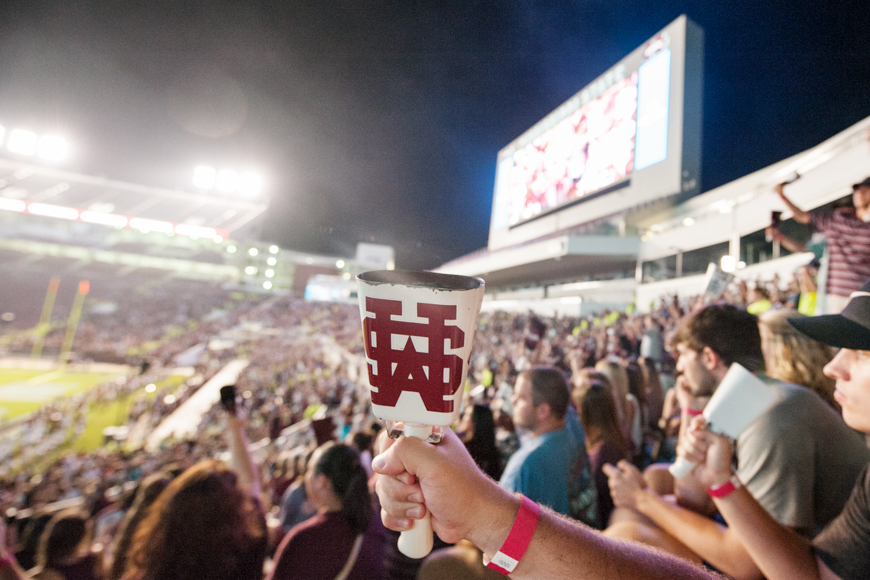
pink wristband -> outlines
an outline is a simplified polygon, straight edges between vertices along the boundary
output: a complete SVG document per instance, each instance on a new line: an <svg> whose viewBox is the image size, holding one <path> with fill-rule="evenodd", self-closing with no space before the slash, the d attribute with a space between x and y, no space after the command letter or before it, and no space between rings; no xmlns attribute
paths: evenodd
<svg viewBox="0 0 870 580"><path fill-rule="evenodd" d="M512 573L525 553L532 539L538 523L541 509L539 505L522 495L522 504L507 538L500 549L486 566L505 575Z"/></svg>
<svg viewBox="0 0 870 580"><path fill-rule="evenodd" d="M692 417L700 415L704 412L703 411L689 408L686 408L682 411L687 415Z"/></svg>
<svg viewBox="0 0 870 580"><path fill-rule="evenodd" d="M736 475L731 477L731 479L724 483L707 489L707 492L711 497L719 499L726 497L732 493L742 485Z"/></svg>

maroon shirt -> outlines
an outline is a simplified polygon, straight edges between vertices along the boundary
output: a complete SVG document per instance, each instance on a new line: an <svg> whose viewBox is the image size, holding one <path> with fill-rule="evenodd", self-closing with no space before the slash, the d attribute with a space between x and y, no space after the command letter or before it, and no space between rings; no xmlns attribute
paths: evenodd
<svg viewBox="0 0 870 580"><path fill-rule="evenodd" d="M357 536L342 512L330 512L317 515L291 529L279 546L275 558L275 567L266 580L333 580L346 564ZM371 521L365 535L358 558L347 580L385 580L384 559L386 534L378 513L372 513Z"/></svg>
<svg viewBox="0 0 870 580"><path fill-rule="evenodd" d="M838 210L828 213L811 213L811 224L814 229L825 233L829 255L829 270L826 290L828 294L847 297L853 292L859 290L870 278L870 223L864 222L856 217L854 209L850 210Z"/></svg>
<svg viewBox="0 0 870 580"><path fill-rule="evenodd" d="M616 465L621 459L630 459L619 447L608 441L599 441L589 451L589 458L592 468L597 490L597 509L598 529L603 529L607 527L610 516L614 508L614 504L609 490L608 479L601 467L606 464Z"/></svg>

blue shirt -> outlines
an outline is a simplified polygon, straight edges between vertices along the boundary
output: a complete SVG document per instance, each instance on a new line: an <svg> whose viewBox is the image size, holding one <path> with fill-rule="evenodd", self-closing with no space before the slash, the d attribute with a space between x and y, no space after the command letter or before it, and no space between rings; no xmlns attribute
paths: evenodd
<svg viewBox="0 0 870 580"><path fill-rule="evenodd" d="M567 424L564 428L537 436L523 444L510 459L500 481L500 485L508 491L519 492L530 499L555 511L594 526L596 521L597 496L589 459L583 441L578 441Z"/></svg>

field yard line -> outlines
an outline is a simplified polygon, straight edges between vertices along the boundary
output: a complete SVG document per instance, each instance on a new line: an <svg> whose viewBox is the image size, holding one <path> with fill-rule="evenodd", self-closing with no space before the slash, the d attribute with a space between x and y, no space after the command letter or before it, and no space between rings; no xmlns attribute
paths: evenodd
<svg viewBox="0 0 870 580"><path fill-rule="evenodd" d="M27 384L34 385L49 382L64 375L63 371L54 371L52 372L35 376L24 382Z"/></svg>

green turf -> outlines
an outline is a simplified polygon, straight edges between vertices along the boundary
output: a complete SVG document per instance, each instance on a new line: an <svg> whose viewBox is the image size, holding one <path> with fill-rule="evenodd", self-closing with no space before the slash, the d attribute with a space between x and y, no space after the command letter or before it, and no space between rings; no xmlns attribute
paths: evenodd
<svg viewBox="0 0 870 580"><path fill-rule="evenodd" d="M59 372L40 370L0 369L0 422L33 412L57 396L67 396L85 391L103 382L122 375L115 373L91 373Z"/></svg>
<svg viewBox="0 0 870 580"><path fill-rule="evenodd" d="M95 405L90 407L88 414L88 421L82 435L75 440L68 441L39 460L32 468L37 472L45 468L65 453L70 451L81 452L91 452L103 446L103 431L106 427L124 425L128 419L129 405L134 397L141 396L141 391L103 405ZM162 389L176 387L180 385L186 380L186 376L172 375L155 382L157 388L154 393L145 393L146 398L150 400L155 398Z"/></svg>
<svg viewBox="0 0 870 580"><path fill-rule="evenodd" d="M110 426L118 426L126 424L131 399L135 394L113 401L107 405L93 406L89 411L88 422L83 433L72 445L73 450L87 452L95 450L103 444L103 430ZM157 387L157 392L145 395L150 399L154 398L161 389L168 387L177 387L183 383L186 377L177 375L172 375L155 383Z"/></svg>

